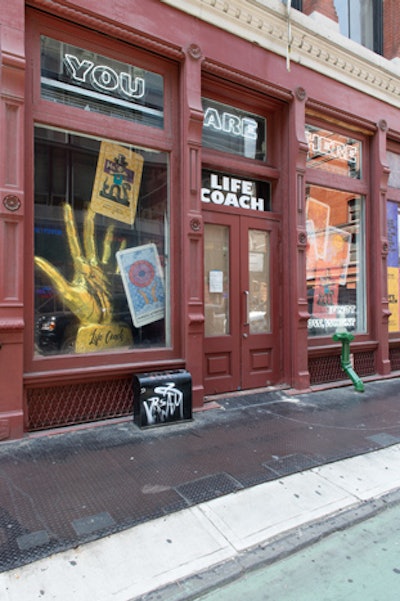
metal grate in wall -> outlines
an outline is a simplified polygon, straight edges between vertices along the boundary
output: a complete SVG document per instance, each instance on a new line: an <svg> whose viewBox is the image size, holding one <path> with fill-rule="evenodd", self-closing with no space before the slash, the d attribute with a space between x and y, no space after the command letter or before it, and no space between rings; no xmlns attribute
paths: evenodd
<svg viewBox="0 0 400 601"><path fill-rule="evenodd" d="M133 383L131 377L86 383L27 389L28 425L28 431L35 431L125 416L133 414Z"/></svg>
<svg viewBox="0 0 400 601"><path fill-rule="evenodd" d="M389 357L391 365L391 369L392 371L396 371L400 370L400 347L394 347L389 349Z"/></svg>
<svg viewBox="0 0 400 601"><path fill-rule="evenodd" d="M375 358L375 353L370 351L365 351L354 354L354 368L356 372L360 377L364 377L372 375L376 373Z"/></svg>
<svg viewBox="0 0 400 601"><path fill-rule="evenodd" d="M340 356L336 355L330 355L332 356L310 358L309 361L310 384L313 385L341 380L343 379L343 371L340 364Z"/></svg>
<svg viewBox="0 0 400 601"><path fill-rule="evenodd" d="M309 359L310 384L315 385L343 380L347 378L342 369L339 355L331 355L323 357L313 357ZM354 368L356 372L361 378L375 373L375 357L373 352L367 351L354 354Z"/></svg>

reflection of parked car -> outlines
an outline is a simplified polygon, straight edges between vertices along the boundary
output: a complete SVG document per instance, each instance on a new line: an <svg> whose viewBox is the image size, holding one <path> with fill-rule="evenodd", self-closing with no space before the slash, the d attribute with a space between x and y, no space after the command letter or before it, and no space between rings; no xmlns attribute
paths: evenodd
<svg viewBox="0 0 400 601"><path fill-rule="evenodd" d="M46 354L60 351L67 352L73 350L79 323L78 319L71 313L65 312L55 312L47 314L40 315L36 322L36 344L41 351Z"/></svg>

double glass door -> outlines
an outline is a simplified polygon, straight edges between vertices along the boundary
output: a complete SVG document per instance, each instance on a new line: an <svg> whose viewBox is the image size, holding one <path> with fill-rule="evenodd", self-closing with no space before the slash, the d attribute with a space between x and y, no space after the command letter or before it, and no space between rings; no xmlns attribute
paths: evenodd
<svg viewBox="0 0 400 601"><path fill-rule="evenodd" d="M206 394L211 394L266 386L277 382L279 377L279 349L277 293L277 224L263 219L209 212L205 216L204 247L205 334L204 381Z"/></svg>

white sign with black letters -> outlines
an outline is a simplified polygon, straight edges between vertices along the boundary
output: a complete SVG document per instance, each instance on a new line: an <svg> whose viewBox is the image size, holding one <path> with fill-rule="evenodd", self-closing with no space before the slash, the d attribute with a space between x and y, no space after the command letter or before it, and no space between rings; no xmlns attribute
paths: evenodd
<svg viewBox="0 0 400 601"><path fill-rule="evenodd" d="M213 172L203 171L203 186L201 190L201 199L204 204L219 205L227 208L227 210L234 209L243 209L262 212L268 210L269 198L269 186L268 182L257 182L233 176ZM264 190L258 190L262 186Z"/></svg>

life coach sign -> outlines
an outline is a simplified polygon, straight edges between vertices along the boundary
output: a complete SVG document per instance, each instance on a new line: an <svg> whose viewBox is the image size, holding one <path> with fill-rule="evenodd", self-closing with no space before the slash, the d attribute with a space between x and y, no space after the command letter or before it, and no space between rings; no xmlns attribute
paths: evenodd
<svg viewBox="0 0 400 601"><path fill-rule="evenodd" d="M163 79L161 75L64 43L41 35L41 95L44 99L127 120L139 121L141 124L162 128L164 121L164 102Z"/></svg>
<svg viewBox="0 0 400 601"><path fill-rule="evenodd" d="M228 212L234 212L238 209L243 209L251 211L270 211L270 186L269 182L250 180L230 175L207 170L203 170L202 175L202 182L201 199L203 203L207 204L211 207L219 206Z"/></svg>

